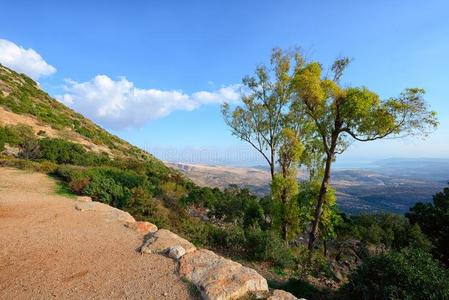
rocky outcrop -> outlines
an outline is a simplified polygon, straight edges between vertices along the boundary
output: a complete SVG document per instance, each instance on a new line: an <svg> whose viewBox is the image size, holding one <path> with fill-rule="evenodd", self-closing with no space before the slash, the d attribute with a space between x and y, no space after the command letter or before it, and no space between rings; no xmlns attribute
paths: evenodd
<svg viewBox="0 0 449 300"><path fill-rule="evenodd" d="M156 253L166 255L178 262L179 275L195 285L201 293L203 299L212 300L221 300L236 299L250 294L273 300L291 300L298 299L289 293L277 290L270 293L266 279L252 269L231 260L222 257L209 250L196 248L192 243L168 230L164 229L159 229L152 223L141 221L136 222L130 214L102 203L89 201L86 197L75 204L76 209L83 212L93 211L103 213L106 220L123 222L126 227L145 235L145 241L140 249L141 253Z"/></svg>
<svg viewBox="0 0 449 300"><path fill-rule="evenodd" d="M185 253L189 253L197 249L193 244L177 235L168 230L164 229L160 229L153 234L141 248L141 253L167 253L173 247L178 246L182 247L185 251Z"/></svg>
<svg viewBox="0 0 449 300"><path fill-rule="evenodd" d="M268 292L268 285L266 279L259 275L255 270L245 267L238 263L217 255L211 251L205 249L201 249L187 254L180 259L179 266L179 272L181 276L195 284L200 291L204 299L224 300L225 299L235 299L243 296L251 292Z"/></svg>
<svg viewBox="0 0 449 300"><path fill-rule="evenodd" d="M135 219L128 213L105 204L98 202L77 202L75 205L75 209L82 212L89 211L93 211L102 213L106 221L132 222L135 222Z"/></svg>

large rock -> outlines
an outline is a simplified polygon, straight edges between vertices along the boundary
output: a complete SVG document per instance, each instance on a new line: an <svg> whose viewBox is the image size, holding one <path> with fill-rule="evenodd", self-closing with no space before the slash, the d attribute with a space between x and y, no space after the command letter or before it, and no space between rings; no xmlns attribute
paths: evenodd
<svg viewBox="0 0 449 300"><path fill-rule="evenodd" d="M197 249L193 244L177 235L168 230L164 229L160 229L155 232L153 236L149 238L141 248L141 253L168 253L169 249L173 247L178 246L184 248L185 252L189 253Z"/></svg>
<svg viewBox="0 0 449 300"><path fill-rule="evenodd" d="M302 298L300 299L299 299L290 293L287 292L282 290L274 290L271 296L266 299L269 300L306 300Z"/></svg>
<svg viewBox="0 0 449 300"><path fill-rule="evenodd" d="M144 235L151 233L155 233L158 229L157 226L149 222L143 221L138 221L134 222L129 222L125 224L126 227L132 229L141 234L145 234Z"/></svg>
<svg viewBox="0 0 449 300"><path fill-rule="evenodd" d="M251 292L255 293L268 291L268 285L266 279L252 269L245 267L238 263L219 256L208 250L202 249L186 254L180 259L179 268L179 272L181 276L195 284L200 291L204 299L218 300L235 299L243 296Z"/></svg>
<svg viewBox="0 0 449 300"><path fill-rule="evenodd" d="M135 222L135 219L128 213L110 206L99 202L77 202L75 205L75 209L82 211L92 211L97 212L103 215L107 221L131 222Z"/></svg>

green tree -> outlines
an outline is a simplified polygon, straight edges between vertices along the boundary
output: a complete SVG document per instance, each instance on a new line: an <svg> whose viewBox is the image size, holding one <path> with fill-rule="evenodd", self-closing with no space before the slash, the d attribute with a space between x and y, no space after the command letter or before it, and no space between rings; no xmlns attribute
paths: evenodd
<svg viewBox="0 0 449 300"><path fill-rule="evenodd" d="M443 189L443 191L438 193L433 196L433 203L418 203L414 205L406 215L412 224L418 224L422 230L429 238L435 247L434 252L435 256L447 266L449 266L449 191L449 187Z"/></svg>
<svg viewBox="0 0 449 300"><path fill-rule="evenodd" d="M285 54L279 49L275 49L272 54L270 68L263 66L257 68L254 76L248 76L243 79L243 90L242 101L243 105L238 106L231 110L229 104L225 103L222 108L222 112L226 123L230 128L233 135L248 143L261 154L268 164L270 169L271 178L274 180L277 155L279 149L283 128L294 128L298 126L299 122L293 123L293 115L289 114L293 96L293 91L291 87L292 70L291 65L292 58L291 55Z"/></svg>
<svg viewBox="0 0 449 300"><path fill-rule="evenodd" d="M306 63L302 60L297 60L293 85L297 98L297 107L312 120L315 125L315 129L321 140L325 158L324 170L309 237L309 249L312 249L318 233L320 219L330 182L332 163L336 160L336 155L344 152L352 140L364 142L377 140L392 136L398 137L408 135L427 134L437 126L436 113L429 110L427 105L423 98L424 90L417 88L406 89L399 97L383 100L375 93L364 87L345 87L340 84L340 79L349 63L349 59L345 58L335 61L330 71L331 77L322 74L322 66L317 62Z"/></svg>
<svg viewBox="0 0 449 300"><path fill-rule="evenodd" d="M440 265L438 261L432 259L432 255L417 249L405 249L399 252L392 251L385 254L369 258L350 276L349 281L341 290L343 299L408 299L412 300L425 299L449 299L449 274L447 270Z"/></svg>
<svg viewBox="0 0 449 300"><path fill-rule="evenodd" d="M299 209L297 199L298 190L297 175L297 165L304 149L295 132L288 128L283 130L282 135L278 161L280 168L280 172L276 174L272 182L273 212L273 226L280 230L283 239L287 241L296 237L299 232Z"/></svg>
<svg viewBox="0 0 449 300"><path fill-rule="evenodd" d="M330 240L335 239L337 235L337 227L342 221L338 207L336 203L336 199L335 190L329 187L323 207L323 211L320 218L320 222L319 231L323 240L323 246L324 255L327 255L327 241ZM314 212L320 189L320 184L319 180L315 179L306 182L302 182L300 186L300 192L298 195L298 199L300 211L301 228L304 232L313 220Z"/></svg>
<svg viewBox="0 0 449 300"><path fill-rule="evenodd" d="M243 86L242 105L237 107L232 110L228 104L224 105L222 110L226 124L231 128L232 134L247 142L260 153L267 162L270 169L272 188L271 210L274 225L279 229L284 239L292 238L298 227L297 204L295 200L297 192L297 185L295 171L302 151L303 151L301 142L307 139L310 125L306 121L302 112L294 108L294 92L292 88L292 79L295 71L291 68L293 59L300 58L290 54L286 54L279 49L275 49L272 54L270 67L261 66L256 69L255 75L243 78ZM279 174L275 174L278 166L280 170ZM301 149L297 148L301 144Z"/></svg>

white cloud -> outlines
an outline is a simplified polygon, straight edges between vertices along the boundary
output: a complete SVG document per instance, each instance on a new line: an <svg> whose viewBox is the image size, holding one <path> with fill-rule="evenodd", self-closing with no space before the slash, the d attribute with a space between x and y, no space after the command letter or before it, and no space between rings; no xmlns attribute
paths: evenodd
<svg viewBox="0 0 449 300"><path fill-rule="evenodd" d="M14 43L4 39L0 39L0 63L20 73L24 73L29 76L35 80L39 79L42 76L53 74L56 70L53 66L49 65L35 50L31 49L24 49L23 47L19 46Z"/></svg>
<svg viewBox="0 0 449 300"><path fill-rule="evenodd" d="M66 93L62 95L56 96L59 100L77 111L102 124L110 128L116 129L120 129L128 127L139 127L152 120L164 117L175 111L191 111L203 105L212 104L220 104L224 102L228 102L235 103L239 101L240 95L239 93L240 85L230 85L211 92L205 91L196 92L189 95L181 91L173 90L166 91L155 89L143 89L135 87L133 83L122 77L116 81L105 75L98 75L89 81L80 83L72 80L67 80Z"/></svg>

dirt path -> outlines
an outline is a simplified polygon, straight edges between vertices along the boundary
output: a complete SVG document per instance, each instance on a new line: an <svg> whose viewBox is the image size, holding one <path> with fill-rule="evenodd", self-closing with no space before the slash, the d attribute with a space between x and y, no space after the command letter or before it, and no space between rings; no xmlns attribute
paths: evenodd
<svg viewBox="0 0 449 300"><path fill-rule="evenodd" d="M112 299L192 299L187 285L183 283L175 272L175 262L168 258L155 254L140 255L136 251L142 241L142 236L127 228L117 221L107 221L98 212L88 211L81 212L74 209L74 200L54 194L55 182L44 174L26 172L13 169L0 168L0 299L47 299L52 298L101 299L105 298Z"/></svg>

